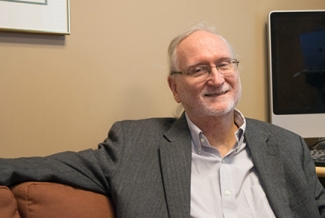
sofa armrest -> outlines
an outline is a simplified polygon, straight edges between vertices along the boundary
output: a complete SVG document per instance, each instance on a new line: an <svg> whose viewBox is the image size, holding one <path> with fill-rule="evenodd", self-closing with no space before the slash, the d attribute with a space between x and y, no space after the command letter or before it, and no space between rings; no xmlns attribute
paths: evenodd
<svg viewBox="0 0 325 218"><path fill-rule="evenodd" d="M16 198L18 205L18 209L21 216L23 218L27 217L40 218L62 217L77 218L83 217L84 218L102 217L111 218L115 217L114 212L113 205L110 199L103 195L89 191L84 190L61 184L44 182L27 182L18 185L12 188L12 191Z"/></svg>
<svg viewBox="0 0 325 218"><path fill-rule="evenodd" d="M0 186L0 213L1 217L6 218L20 218L17 207L17 203L15 199L13 194L8 187L4 186Z"/></svg>

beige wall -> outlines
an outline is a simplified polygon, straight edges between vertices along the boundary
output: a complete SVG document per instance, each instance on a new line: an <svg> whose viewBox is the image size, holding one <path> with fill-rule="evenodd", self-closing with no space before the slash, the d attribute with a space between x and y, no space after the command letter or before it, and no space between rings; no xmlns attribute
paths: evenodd
<svg viewBox="0 0 325 218"><path fill-rule="evenodd" d="M233 45L241 63L241 75L243 86L243 96L239 108L246 116L264 120L268 120L267 85L267 56L266 27L267 15L271 10L290 9L325 9L325 0L249 0L241 1L230 0L226 1L208 0L174 0L154 1L150 0L128 1L123 0L115 1L99 0L95 1L71 0L71 36L52 36L15 33L0 33L0 157L8 157L46 155L61 151L94 148L105 138L110 127L114 121L125 119L136 119L150 117L173 116L177 107L168 88L166 81L166 50L171 38L197 20L203 19L218 26L219 32Z"/></svg>

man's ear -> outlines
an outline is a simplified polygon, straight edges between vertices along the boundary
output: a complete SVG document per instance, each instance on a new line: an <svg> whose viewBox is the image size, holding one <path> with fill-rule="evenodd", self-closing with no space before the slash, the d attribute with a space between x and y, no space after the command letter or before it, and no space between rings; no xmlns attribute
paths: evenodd
<svg viewBox="0 0 325 218"><path fill-rule="evenodd" d="M167 79L168 83L168 84L173 94L174 98L177 103L181 103L178 93L177 79L170 76L169 75Z"/></svg>

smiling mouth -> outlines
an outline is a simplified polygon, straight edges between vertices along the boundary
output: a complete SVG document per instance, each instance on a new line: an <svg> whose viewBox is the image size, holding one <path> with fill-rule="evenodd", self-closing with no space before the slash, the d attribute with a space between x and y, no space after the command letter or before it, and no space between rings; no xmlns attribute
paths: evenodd
<svg viewBox="0 0 325 218"><path fill-rule="evenodd" d="M228 91L223 91L225 92L213 93L209 93L204 95L204 96L209 97L215 97L226 94Z"/></svg>

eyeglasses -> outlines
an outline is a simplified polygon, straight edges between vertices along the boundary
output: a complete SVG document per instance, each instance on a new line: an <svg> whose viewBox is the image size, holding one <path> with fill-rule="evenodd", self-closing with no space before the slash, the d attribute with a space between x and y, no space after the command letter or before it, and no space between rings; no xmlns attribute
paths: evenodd
<svg viewBox="0 0 325 218"><path fill-rule="evenodd" d="M193 67L184 72L180 71L175 71L171 72L171 75L178 74L183 74L188 75L193 77L208 78L212 71L210 66L208 65L199 65L194 67ZM236 59L227 59L215 65L216 70L217 69L220 74L225 75L232 73L238 69L238 67L239 61Z"/></svg>

